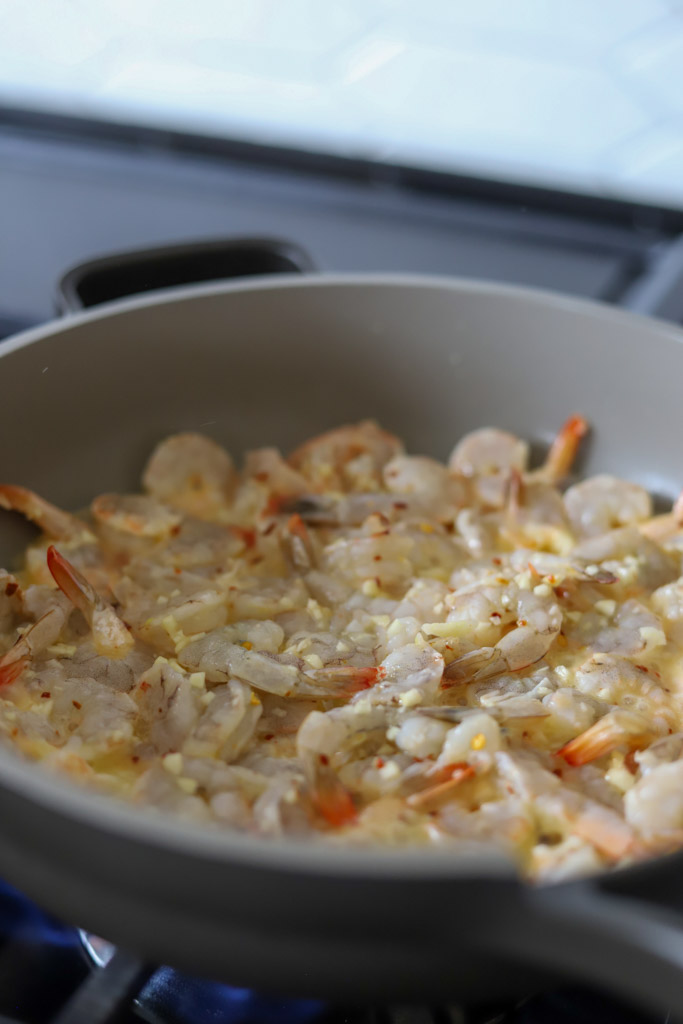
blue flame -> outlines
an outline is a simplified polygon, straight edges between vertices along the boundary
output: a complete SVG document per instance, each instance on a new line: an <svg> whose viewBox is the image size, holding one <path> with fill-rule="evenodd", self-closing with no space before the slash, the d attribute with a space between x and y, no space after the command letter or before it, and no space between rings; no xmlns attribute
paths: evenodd
<svg viewBox="0 0 683 1024"><path fill-rule="evenodd" d="M325 1004L309 999L281 999L263 996L249 990L194 978L167 967L161 967L155 972L139 995L137 1002L154 1016L171 1024L311 1024L324 1012ZM80 962L82 946L78 930L64 924L39 908L10 885L0 880L0 942L12 940L28 947L39 947L45 951L56 947L63 951L71 949Z"/></svg>

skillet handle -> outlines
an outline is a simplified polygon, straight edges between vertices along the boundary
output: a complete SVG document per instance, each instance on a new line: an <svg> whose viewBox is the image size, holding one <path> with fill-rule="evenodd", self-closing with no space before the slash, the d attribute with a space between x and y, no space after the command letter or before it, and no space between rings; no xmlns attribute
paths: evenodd
<svg viewBox="0 0 683 1024"><path fill-rule="evenodd" d="M678 861L678 879L667 899L647 885L639 887L619 878L619 872L605 880L583 882L536 890L529 893L528 913L501 930L494 943L501 943L508 956L513 955L553 973L558 973L611 991L618 996L627 997L650 1011L654 1009L669 1015L666 1020L683 1022L683 915L680 910L681 894L680 857Z"/></svg>
<svg viewBox="0 0 683 1024"><path fill-rule="evenodd" d="M67 314L131 295L188 284L248 276L276 274L309 273L316 269L309 255L297 245L278 239L239 238L196 242L114 254L82 263L71 268L62 276L57 285L56 306L58 313Z"/></svg>

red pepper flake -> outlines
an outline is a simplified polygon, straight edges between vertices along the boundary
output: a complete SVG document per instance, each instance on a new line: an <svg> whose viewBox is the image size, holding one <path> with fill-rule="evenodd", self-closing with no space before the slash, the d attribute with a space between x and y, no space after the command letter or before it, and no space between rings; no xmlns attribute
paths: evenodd
<svg viewBox="0 0 683 1024"><path fill-rule="evenodd" d="M390 534L390 530L388 529L384 529L386 530L379 531L372 534L370 535L373 539L388 535Z"/></svg>
<svg viewBox="0 0 683 1024"><path fill-rule="evenodd" d="M176 525L171 528L170 532L171 536L177 537L180 533L181 529L180 525Z"/></svg>
<svg viewBox="0 0 683 1024"><path fill-rule="evenodd" d="M44 699L48 699L51 697L51 693L48 691L43 691L40 696Z"/></svg>
<svg viewBox="0 0 683 1024"><path fill-rule="evenodd" d="M145 691L149 690L151 688L151 684L147 681L146 680L142 680L139 685L139 689L144 692Z"/></svg>
<svg viewBox="0 0 683 1024"><path fill-rule="evenodd" d="M382 556L378 554L378 555L373 556L373 560L375 561L379 561L382 560Z"/></svg>
<svg viewBox="0 0 683 1024"><path fill-rule="evenodd" d="M263 536L267 536L271 534L277 525L275 521L272 521L266 528L263 532Z"/></svg>
<svg viewBox="0 0 683 1024"><path fill-rule="evenodd" d="M375 761L375 766L378 770L379 769L383 768L385 764L384 759L380 757L377 757Z"/></svg>
<svg viewBox="0 0 683 1024"><path fill-rule="evenodd" d="M78 710L82 709L82 704L76 700L72 700L72 705Z"/></svg>
<svg viewBox="0 0 683 1024"><path fill-rule="evenodd" d="M271 741L274 737L274 733L268 733L264 735L264 739L267 741Z"/></svg>
<svg viewBox="0 0 683 1024"><path fill-rule="evenodd" d="M570 597L570 591L565 587L561 586L557 586L553 588L553 589L556 596L561 599L566 599Z"/></svg>
<svg viewBox="0 0 683 1024"><path fill-rule="evenodd" d="M178 567L176 567L175 569L174 567L174 572L176 575L180 575L182 571L182 569Z"/></svg>
<svg viewBox="0 0 683 1024"><path fill-rule="evenodd" d="M563 774L563 770L560 768L554 768L553 770L552 768L552 773L561 778Z"/></svg>
<svg viewBox="0 0 683 1024"><path fill-rule="evenodd" d="M635 751L631 750L625 755L624 760L624 765L630 773L634 775L637 774L639 766L635 758Z"/></svg>
<svg viewBox="0 0 683 1024"><path fill-rule="evenodd" d="M404 510L408 508L408 507L407 503L403 502L395 502L392 507L396 510Z"/></svg>
<svg viewBox="0 0 683 1024"><path fill-rule="evenodd" d="M637 664L635 667L641 671L646 673L650 672L649 671L648 667L643 665Z"/></svg>
<svg viewBox="0 0 683 1024"><path fill-rule="evenodd" d="M320 754L319 757L319 761L321 764L326 766L329 765L329 758L328 756L324 754Z"/></svg>
<svg viewBox="0 0 683 1024"><path fill-rule="evenodd" d="M500 613L496 612L492 612L490 616L491 620L492 619L500 620L502 617Z"/></svg>
<svg viewBox="0 0 683 1024"><path fill-rule="evenodd" d="M131 758L132 763L136 764L138 763L140 759L138 755L132 755Z"/></svg>
<svg viewBox="0 0 683 1024"><path fill-rule="evenodd" d="M18 585L15 581L11 581L6 584L5 591L6 596L11 596L18 590Z"/></svg>
<svg viewBox="0 0 683 1024"><path fill-rule="evenodd" d="M493 565L498 566L498 567L502 565L502 559L499 557L493 557L491 560Z"/></svg>

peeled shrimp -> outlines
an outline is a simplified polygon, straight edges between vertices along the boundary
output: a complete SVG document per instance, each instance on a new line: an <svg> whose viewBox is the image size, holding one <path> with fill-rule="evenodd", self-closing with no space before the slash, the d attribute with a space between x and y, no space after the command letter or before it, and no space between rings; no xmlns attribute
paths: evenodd
<svg viewBox="0 0 683 1024"><path fill-rule="evenodd" d="M558 755L572 765L581 765L589 763L622 746L632 749L646 745L650 742L654 735L652 722L639 713L620 709L616 709L606 715L573 740L566 744L558 751Z"/></svg>
<svg viewBox="0 0 683 1024"><path fill-rule="evenodd" d="M98 523L116 532L133 536L158 540L167 536L180 524L182 517L179 513L151 497L140 495L127 495L105 494L95 498L91 505L92 515Z"/></svg>
<svg viewBox="0 0 683 1024"><path fill-rule="evenodd" d="M92 534L84 523L75 517L53 505L33 492L23 487L15 485L0 485L0 507L20 513L32 522L49 537L62 540L94 540Z"/></svg>
<svg viewBox="0 0 683 1024"><path fill-rule="evenodd" d="M450 469L459 476L472 479L473 485L481 501L493 507L503 507L510 472L514 470L521 472L526 469L529 456L529 445L512 434L496 429L484 428L467 434L456 446L451 454L448 464Z"/></svg>
<svg viewBox="0 0 683 1024"><path fill-rule="evenodd" d="M133 648L133 637L111 607L99 596L89 582L52 546L47 550L48 567L59 588L82 613L91 627L93 641L97 653L110 658L122 658Z"/></svg>
<svg viewBox="0 0 683 1024"><path fill-rule="evenodd" d="M192 671L204 671L209 680L217 682L236 677L250 683L258 689L281 696L306 698L314 696L324 697L347 696L371 685L380 675L380 670L374 667L360 668L346 666L312 669L304 672L296 659L284 660L284 656L248 649L232 642L229 626L227 630L219 629L186 645L178 655L179 664Z"/></svg>
<svg viewBox="0 0 683 1024"><path fill-rule="evenodd" d="M626 819L646 837L665 834L670 831L683 829L683 761L678 760L671 763L663 763L645 773L626 794L624 799Z"/></svg>
<svg viewBox="0 0 683 1024"><path fill-rule="evenodd" d="M310 440L295 450L289 457L288 463L316 487L339 491L355 490L364 491L375 490L381 479L381 471L389 460L402 452L403 446L397 438L381 429L372 421L364 421L358 424L335 429Z"/></svg>
<svg viewBox="0 0 683 1024"><path fill-rule="evenodd" d="M148 462L143 475L143 484L148 493L161 502L165 502L199 518L210 518L225 510L233 493L237 478L232 459L222 447L208 437L194 433L185 433L172 436L161 442L154 451Z"/></svg>
<svg viewBox="0 0 683 1024"><path fill-rule="evenodd" d="M57 640L68 617L67 613L59 605L55 605L45 613L19 637L12 647L5 654L0 660L0 686L6 685L17 679L35 656L43 651Z"/></svg>
<svg viewBox="0 0 683 1024"><path fill-rule="evenodd" d="M569 518L574 528L581 537L590 537L597 536L615 528L639 523L649 519L652 515L652 500L647 491L639 485L616 478L607 474L602 474L585 480L569 488L565 494L564 501Z"/></svg>
<svg viewBox="0 0 683 1024"><path fill-rule="evenodd" d="M515 628L501 636L493 646L485 646L456 658L446 669L446 677L456 679L469 677L479 679L506 671L519 671L539 661L547 654L562 628L563 615L552 590L549 586L538 585L535 589L525 589L513 581L506 581L501 584L475 588L471 591L453 595L453 612L448 616L470 623L478 619L487 630L499 631L512 620L516 622ZM474 620L469 617L474 608Z"/></svg>

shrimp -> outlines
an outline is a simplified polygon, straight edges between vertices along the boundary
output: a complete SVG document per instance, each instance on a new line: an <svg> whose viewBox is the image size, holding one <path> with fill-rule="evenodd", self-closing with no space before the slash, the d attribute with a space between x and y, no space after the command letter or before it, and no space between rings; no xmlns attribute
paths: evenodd
<svg viewBox="0 0 683 1024"><path fill-rule="evenodd" d="M262 448L248 452L245 459L244 474L247 479L253 479L266 488L271 494L280 498L291 497L306 493L310 486L305 477L290 466L283 458L278 449L274 448Z"/></svg>
<svg viewBox="0 0 683 1024"><path fill-rule="evenodd" d="M529 445L512 434L497 429L485 428L468 433L456 446L450 456L448 464L450 470L459 477L472 478L473 486L479 498L484 504L497 508L504 506L508 478L512 470L522 472L526 469L529 456Z"/></svg>
<svg viewBox="0 0 683 1024"><path fill-rule="evenodd" d="M376 681L367 691L352 698L351 704L366 703L373 705L382 704L409 707L425 702L433 702L437 694L444 670L444 658L430 646L419 646L415 644L408 644L388 654L376 671L377 675Z"/></svg>
<svg viewBox="0 0 683 1024"><path fill-rule="evenodd" d="M381 670L375 667L359 668L348 666L339 666L303 671L297 659L264 651L250 650L232 642L232 635L229 627L216 630L187 644L178 654L180 664L191 671L204 671L211 682L227 681L232 677L237 677L268 693L296 698L348 696L369 686L381 676Z"/></svg>
<svg viewBox="0 0 683 1024"><path fill-rule="evenodd" d="M129 631L113 610L97 593L91 585L57 550L54 546L49 546L47 554L48 568L59 588L72 603L84 616L91 627L93 642L98 654L111 658L122 658L131 651L134 641Z"/></svg>
<svg viewBox="0 0 683 1024"><path fill-rule="evenodd" d="M337 828L351 824L356 818L356 810L351 793L341 781L324 754L305 754L303 759L308 781L308 793L313 809L331 826Z"/></svg>
<svg viewBox="0 0 683 1024"><path fill-rule="evenodd" d="M68 615L61 606L56 605L47 611L17 639L13 645L0 660L0 686L8 685L17 679L35 656L43 651L57 640L66 622Z"/></svg>
<svg viewBox="0 0 683 1024"><path fill-rule="evenodd" d="M300 757L310 754L323 755L329 759L339 755L360 736L381 731L382 740L389 721L393 720L390 710L382 706L372 706L368 700L354 705L349 704L323 712L316 710L311 710L299 727L297 734L297 750Z"/></svg>
<svg viewBox="0 0 683 1024"><path fill-rule="evenodd" d="M464 482L453 475L445 466L433 459L423 456L397 455L384 466L383 477L385 485L392 494L410 497L416 503L433 516L453 514L466 503L466 488Z"/></svg>
<svg viewBox="0 0 683 1024"><path fill-rule="evenodd" d="M465 764L453 764L450 769L450 778L431 787L409 795L406 799L407 804L412 810L428 811L432 810L451 798L464 782L476 777L476 771L472 766Z"/></svg>
<svg viewBox="0 0 683 1024"><path fill-rule="evenodd" d="M670 512L654 516L650 519L639 523L639 530L643 535L660 544L665 543L683 530L683 491L675 501Z"/></svg>
<svg viewBox="0 0 683 1024"><path fill-rule="evenodd" d="M158 540L169 536L182 521L182 515L151 497L140 495L127 495L105 494L95 498L91 505L91 511L96 522L114 532L139 538Z"/></svg>
<svg viewBox="0 0 683 1024"><path fill-rule="evenodd" d="M214 441L200 434L192 433L182 433L167 438L156 447L146 466L143 476L143 486L152 497L178 508L198 518L212 518L225 510L233 494L237 479L233 461L226 451Z"/></svg>
<svg viewBox="0 0 683 1024"><path fill-rule="evenodd" d="M562 758L571 765L584 765L624 746L631 750L647 745L653 738L653 723L639 713L620 709L614 709L580 735L566 744L557 752L557 756Z"/></svg>
<svg viewBox="0 0 683 1024"><path fill-rule="evenodd" d="M23 595L18 580L11 574L0 568L0 633L8 633L12 627L15 619L22 609Z"/></svg>
<svg viewBox="0 0 683 1024"><path fill-rule="evenodd" d="M573 546L574 542L561 496L557 490L548 483L541 481L524 482L521 475L517 470L512 470L510 478L509 494L503 531L514 543L534 548L544 548L559 554L567 555Z"/></svg>
<svg viewBox="0 0 683 1024"><path fill-rule="evenodd" d="M528 474L528 478L539 480L552 484L559 483L566 478L574 463L581 442L590 429L588 423L582 415L574 414L567 419L553 441L550 447L544 463L539 469Z"/></svg>
<svg viewBox="0 0 683 1024"><path fill-rule="evenodd" d="M246 749L253 737L262 711L260 699L254 694L250 686L238 680L232 679L227 684L211 689L212 699L180 748L184 756L216 758L225 763L236 760Z"/></svg>
<svg viewBox="0 0 683 1024"><path fill-rule="evenodd" d="M373 491L368 493L356 492L339 496L317 495L306 492L294 498L281 500L277 506L277 513L282 514L292 514L300 516L305 523L312 526L347 527L360 526L371 516L383 516L388 522L396 519L399 514L417 513L419 509L414 499L399 501L396 495Z"/></svg>
<svg viewBox="0 0 683 1024"><path fill-rule="evenodd" d="M569 488L564 495L564 504L573 527L581 537L596 537L615 528L640 523L652 517L652 498L642 486L605 474L601 474L587 479Z"/></svg>
<svg viewBox="0 0 683 1024"><path fill-rule="evenodd" d="M683 830L683 761L678 760L673 762L660 764L644 774L626 794L624 800L625 812L627 821L646 837L664 835L669 832Z"/></svg>
<svg viewBox="0 0 683 1024"><path fill-rule="evenodd" d="M453 611L448 617L457 620L465 612L462 621L475 627L478 621L486 627L499 632L513 620L516 627L501 636L493 646L485 646L456 658L447 668L445 674L448 679L481 679L507 671L516 672L526 668L545 657L562 628L563 615L550 586L539 585L532 590L523 589L516 581L505 581L499 585L491 584L454 593L451 600Z"/></svg>
<svg viewBox="0 0 683 1024"><path fill-rule="evenodd" d="M345 426L325 433L305 443L289 455L288 464L301 474L316 488L340 491L373 491L381 481L381 470L393 457L402 453L404 447L397 438L378 427L376 423L368 420L354 425Z"/></svg>
<svg viewBox="0 0 683 1024"><path fill-rule="evenodd" d="M294 570L307 571L315 567L317 563L317 554L314 541L305 523L300 515L294 514L289 519L282 533L282 545L286 558Z"/></svg>
<svg viewBox="0 0 683 1024"><path fill-rule="evenodd" d="M677 560L652 540L642 534L636 526L626 526L581 541L572 551L572 559L578 564L582 564L591 569L597 563L603 563L602 568L615 573L622 582L648 589L654 589L671 582L679 576L679 566Z"/></svg>
<svg viewBox="0 0 683 1024"><path fill-rule="evenodd" d="M73 541L78 540L91 542L95 539L85 523L68 513L60 509L26 488L16 485L0 485L0 507L19 513L32 522L46 535L55 539Z"/></svg>

